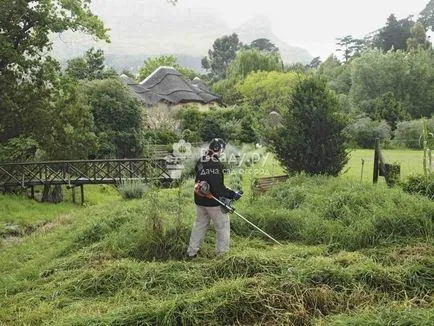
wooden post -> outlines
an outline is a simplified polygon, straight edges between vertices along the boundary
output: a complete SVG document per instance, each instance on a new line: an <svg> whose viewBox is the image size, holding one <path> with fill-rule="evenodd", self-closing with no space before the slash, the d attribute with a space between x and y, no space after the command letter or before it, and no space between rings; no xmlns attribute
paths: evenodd
<svg viewBox="0 0 434 326"><path fill-rule="evenodd" d="M83 206L84 202L84 188L83 184L80 185L81 197L81 203Z"/></svg>
<svg viewBox="0 0 434 326"><path fill-rule="evenodd" d="M380 152L379 143L379 138L376 138L375 143L374 159L373 176L373 182L375 185L378 181L379 171L379 150Z"/></svg>
<svg viewBox="0 0 434 326"><path fill-rule="evenodd" d="M121 162L119 161L117 162L118 166L119 180L119 184L122 184L122 171Z"/></svg>
<svg viewBox="0 0 434 326"><path fill-rule="evenodd" d="M34 187L32 184L31 189L31 199L32 199L36 198L34 196Z"/></svg>

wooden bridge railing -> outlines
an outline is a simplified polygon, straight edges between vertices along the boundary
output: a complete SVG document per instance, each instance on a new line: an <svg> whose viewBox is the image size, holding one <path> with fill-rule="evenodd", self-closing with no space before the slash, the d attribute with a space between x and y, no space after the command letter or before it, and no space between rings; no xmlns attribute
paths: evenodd
<svg viewBox="0 0 434 326"><path fill-rule="evenodd" d="M146 181L158 179L169 180L170 176L167 170L167 163L164 158L154 159L140 158L142 159L127 159L93 160L57 161L14 163L0 163L0 187L6 188L18 186L24 188L40 185L48 186L51 185L67 185L72 187L85 184L117 184L127 179L136 179Z"/></svg>

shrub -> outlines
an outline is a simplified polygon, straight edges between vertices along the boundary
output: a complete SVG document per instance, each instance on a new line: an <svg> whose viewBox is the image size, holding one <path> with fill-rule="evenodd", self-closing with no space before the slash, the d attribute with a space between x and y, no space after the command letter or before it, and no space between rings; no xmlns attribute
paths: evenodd
<svg viewBox="0 0 434 326"><path fill-rule="evenodd" d="M400 184L404 191L414 194L417 194L427 196L432 199L434 199L434 173L432 173L426 177L426 176L422 174L416 174L408 176L405 180L400 182Z"/></svg>
<svg viewBox="0 0 434 326"><path fill-rule="evenodd" d="M163 145L164 144L172 144L176 142L180 139L179 135L173 130L173 126L168 125L170 124L162 123L158 128L151 130L146 131L143 135L143 139L150 143L155 144Z"/></svg>
<svg viewBox="0 0 434 326"><path fill-rule="evenodd" d="M374 121L367 117L363 116L358 118L350 124L345 128L344 132L348 139L349 143L351 147L370 148L374 148L376 138L379 138L381 142L386 143L390 141L391 137L391 127L384 121Z"/></svg>
<svg viewBox="0 0 434 326"><path fill-rule="evenodd" d="M304 171L308 174L314 174L338 175L348 160L345 148L345 139L342 132L345 126L344 121L337 115L339 106L337 98L327 87L325 81L315 76L310 76L298 84L293 96L293 107L283 115L282 127L278 129L277 133L268 139L272 149L285 168L291 173Z"/></svg>

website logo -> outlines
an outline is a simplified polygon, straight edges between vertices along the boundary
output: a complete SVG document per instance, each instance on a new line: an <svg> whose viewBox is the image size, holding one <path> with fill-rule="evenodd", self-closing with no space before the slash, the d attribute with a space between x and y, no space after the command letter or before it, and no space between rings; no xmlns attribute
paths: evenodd
<svg viewBox="0 0 434 326"><path fill-rule="evenodd" d="M187 142L183 139L182 139L178 142L173 144L172 147L173 151L173 155L176 159L183 160L184 160L192 155L192 145L188 142Z"/></svg>

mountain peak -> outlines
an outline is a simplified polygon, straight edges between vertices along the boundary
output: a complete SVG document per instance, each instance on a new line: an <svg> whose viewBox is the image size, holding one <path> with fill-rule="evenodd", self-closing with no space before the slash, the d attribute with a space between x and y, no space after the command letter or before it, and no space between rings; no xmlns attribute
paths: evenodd
<svg viewBox="0 0 434 326"><path fill-rule="evenodd" d="M254 40L260 38L267 38L278 47L283 61L285 63L292 63L299 62L304 64L309 63L312 59L312 57L307 50L299 47L292 46L280 39L273 33L272 26L272 21L266 16L262 14L259 14L240 25L235 31L238 35L241 42L248 44Z"/></svg>

